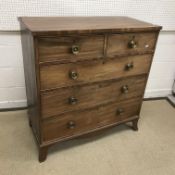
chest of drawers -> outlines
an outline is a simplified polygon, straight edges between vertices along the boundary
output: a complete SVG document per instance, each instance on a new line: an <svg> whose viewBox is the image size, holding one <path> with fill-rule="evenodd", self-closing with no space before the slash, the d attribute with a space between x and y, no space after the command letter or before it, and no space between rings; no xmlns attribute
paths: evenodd
<svg viewBox="0 0 175 175"><path fill-rule="evenodd" d="M53 144L117 125L128 122L132 122L134 130L137 130L137 124L143 96L159 32L162 27L125 17L19 17L21 25L21 37L23 52L25 76L29 123L36 138L39 149L39 161L45 161L48 148Z"/></svg>

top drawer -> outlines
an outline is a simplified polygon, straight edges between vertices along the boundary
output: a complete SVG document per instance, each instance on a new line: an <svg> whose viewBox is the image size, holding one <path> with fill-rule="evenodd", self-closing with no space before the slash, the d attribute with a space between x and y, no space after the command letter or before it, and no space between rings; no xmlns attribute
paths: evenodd
<svg viewBox="0 0 175 175"><path fill-rule="evenodd" d="M95 58L99 58L103 57L103 50L104 36L100 35L92 35L90 36L74 36L46 37L42 37L38 38L38 47L39 61L42 62L54 61L67 62L72 62L80 60L85 60Z"/></svg>
<svg viewBox="0 0 175 175"><path fill-rule="evenodd" d="M153 53L156 42L157 37L157 33L130 33L126 34L113 34L109 35L108 39L107 52L107 56L110 57L118 56L131 55L147 53Z"/></svg>

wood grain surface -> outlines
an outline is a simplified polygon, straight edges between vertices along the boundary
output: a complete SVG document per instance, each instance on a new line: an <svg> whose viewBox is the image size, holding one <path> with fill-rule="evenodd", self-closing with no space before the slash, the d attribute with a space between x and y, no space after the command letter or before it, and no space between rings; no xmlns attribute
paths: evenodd
<svg viewBox="0 0 175 175"><path fill-rule="evenodd" d="M102 35L88 36L80 36L76 35L78 36L52 37L42 37L38 38L38 43L39 61L42 62L47 62L56 61L61 62L65 61L69 62L73 61L84 60L95 58L102 58L104 49L103 47L104 43L104 36ZM77 46L79 50L77 54L72 53L72 47Z"/></svg>
<svg viewBox="0 0 175 175"><path fill-rule="evenodd" d="M134 130L139 130L137 126L142 100L156 44L158 33L162 27L126 17L20 17L21 27L22 41L27 95L28 103L29 124L32 128L33 132L36 137L39 150L39 161L41 162L46 159L49 146L56 143L67 140L123 123L132 122L132 126Z"/></svg>
<svg viewBox="0 0 175 175"><path fill-rule="evenodd" d="M155 46L156 42L157 34L156 32L150 32L152 33L146 32L148 33L133 33L125 34L127 33L121 34L113 34L109 35L108 39L107 54L108 57L121 56L126 55L130 55L142 53L153 53ZM136 48L129 48L128 45L130 41L132 41L133 40L136 44Z"/></svg>
<svg viewBox="0 0 175 175"><path fill-rule="evenodd" d="M81 111L77 111L64 114L52 119L43 121L42 129L43 141L49 141L55 139L59 139L60 138L74 135L89 131L89 130L107 125L114 123L120 122L125 119L137 115L139 110L140 102L141 99L133 98L132 100L124 101L126 102L113 103L95 108ZM124 113L120 114L119 115L118 110L122 109ZM74 125L71 129L70 124L70 123L74 123Z"/></svg>
<svg viewBox="0 0 175 175"><path fill-rule="evenodd" d="M62 113L69 112L77 110L91 108L101 104L103 104L111 102L119 102L123 100L125 100L136 97L141 97L143 93L145 85L146 77L147 76L136 76L134 77L128 78L120 80L108 81L107 81L91 84L87 86L78 86L67 88L63 88L56 90L43 93L41 93L41 100L42 118L46 118L61 114ZM74 98L77 100L74 104L70 103L70 98ZM128 90L123 89L127 86Z"/></svg>
<svg viewBox="0 0 175 175"><path fill-rule="evenodd" d="M29 30L34 33L54 32L60 34L81 33L105 32L119 32L138 31L158 31L162 28L159 26L155 25L135 19L127 17L122 16L118 17L111 16L107 17L102 16L100 17L21 17L20 19Z"/></svg>
<svg viewBox="0 0 175 175"><path fill-rule="evenodd" d="M25 30L22 30L21 34L21 38L23 53L23 58L25 78L26 89L27 101L28 111L29 125L32 126L33 131L35 134L36 139L39 145L40 142L41 144L40 129L40 97L39 99L40 94L39 90L39 86L38 72L37 66L34 65L39 65L35 57L35 46L34 39L31 35L29 31ZM21 28L24 29L24 27L22 23L21 24Z"/></svg>
<svg viewBox="0 0 175 175"><path fill-rule="evenodd" d="M152 55L141 55L137 56L134 56L124 57L113 59L108 59L104 64L103 61L87 61L75 63L65 64L57 64L45 66L41 66L40 68L41 90L53 89L56 88L69 86L82 84L105 80L118 78L130 76L135 75L148 73L148 72L152 58ZM78 76L78 78L74 80L69 77L69 73L72 71L77 72ZM128 63L132 63L134 67L130 70L126 70L126 68L125 68Z"/></svg>

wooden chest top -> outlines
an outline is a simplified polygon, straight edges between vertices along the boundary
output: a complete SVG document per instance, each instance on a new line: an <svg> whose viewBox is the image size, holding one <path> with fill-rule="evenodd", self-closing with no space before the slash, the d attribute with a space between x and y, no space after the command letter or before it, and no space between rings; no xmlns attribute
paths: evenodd
<svg viewBox="0 0 175 175"><path fill-rule="evenodd" d="M82 33L111 32L121 32L152 31L157 31L161 29L161 27L153 24L137 20L132 18L126 17L120 16L122 17L20 17L20 19L23 23L27 29L34 33L50 32L63 33L71 33L78 32Z"/></svg>

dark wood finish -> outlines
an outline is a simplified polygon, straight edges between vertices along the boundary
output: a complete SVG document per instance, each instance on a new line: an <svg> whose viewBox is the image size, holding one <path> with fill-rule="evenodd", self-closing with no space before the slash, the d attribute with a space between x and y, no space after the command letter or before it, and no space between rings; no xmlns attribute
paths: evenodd
<svg viewBox="0 0 175 175"><path fill-rule="evenodd" d="M79 111L70 112L65 114L59 115L59 116L52 119L43 121L43 127L42 131L43 137L43 141L59 140L59 138L75 135L82 133L86 133L85 132L95 128L100 127L114 123L116 123L130 117L137 115L138 113L140 103L140 99L134 98L136 99L133 99L118 103L111 103L107 105L101 105L97 107L85 110ZM70 123L72 123L72 128ZM122 112L119 111L122 110Z"/></svg>
<svg viewBox="0 0 175 175"><path fill-rule="evenodd" d="M113 33L119 32L144 31L158 31L162 28L160 26L154 25L146 22L140 21L132 18L126 17L121 17L123 16L119 17L24 17L20 18L23 23L25 24L26 28L35 34L42 34L46 32L51 32L55 34L66 34L79 33L77 34L86 33L102 33L106 32Z"/></svg>
<svg viewBox="0 0 175 175"><path fill-rule="evenodd" d="M38 38L38 43L39 61L42 62L50 62L54 61L63 62L70 62L81 61L90 59L94 58L98 59L103 57L103 52L104 36L102 35L98 35L94 36L75 36L69 37L67 36L63 37L57 36L59 37L42 37ZM77 53L73 51L73 47L76 47L74 46L78 47Z"/></svg>
<svg viewBox="0 0 175 175"><path fill-rule="evenodd" d="M120 80L111 81L107 81L91 84L84 86L78 86L66 88L62 88L60 89L42 93L41 95L42 117L45 118L63 113L70 111L78 110L83 109L90 108L98 105L115 101L117 101L128 100L126 99L142 96L145 84L146 76L135 76L137 77L128 78ZM76 98L76 102L73 104L69 102L70 97L72 97ZM123 89L127 86L128 90Z"/></svg>
<svg viewBox="0 0 175 175"><path fill-rule="evenodd" d="M138 33L120 34L113 34L109 35L108 41L107 56L109 57L113 57L126 55L130 55L142 53L153 53L155 47L157 35L156 31L155 33L151 32L152 33L146 32L148 33ZM135 41L135 48L133 48L128 44L133 41L134 43Z"/></svg>
<svg viewBox="0 0 175 175"><path fill-rule="evenodd" d="M136 120L135 118L132 122L133 126L133 130L138 131L138 117Z"/></svg>
<svg viewBox="0 0 175 175"><path fill-rule="evenodd" d="M62 64L46 65L47 66L42 65L40 68L41 90L54 89L60 87L65 87L69 86L82 84L111 79L125 77L135 75L148 73L148 72L152 58L152 55L136 55L138 56L120 57L122 58L112 59L108 59L104 64L103 61L87 61L75 63L66 64ZM72 79L68 74L72 71L77 72L78 76L76 79ZM129 70L126 67L128 63L133 63L133 68Z"/></svg>
<svg viewBox="0 0 175 175"><path fill-rule="evenodd" d="M23 23L21 23L21 38L23 53L23 58L25 74L26 93L27 97L28 114L29 120L29 125L31 126L35 136L38 143L41 144L41 142L40 137L41 139L40 132L40 99L38 91L39 87L38 82L39 82L37 73L38 67L37 65L39 65L36 59L35 45L35 41L34 36L33 38L31 34L27 29L26 31Z"/></svg>
<svg viewBox="0 0 175 175"><path fill-rule="evenodd" d="M138 130L138 121L144 92L152 60L159 31L162 27L125 17L20 17L21 27L21 38L23 49L24 65L27 97L28 103L29 125L30 125L36 138L39 151L39 162L46 160L48 149L53 144L102 130L122 123L131 122L134 130Z"/></svg>
<svg viewBox="0 0 175 175"><path fill-rule="evenodd" d="M47 155L48 151L48 147L46 146L42 147L40 147L39 150L39 162L42 162L46 160Z"/></svg>

